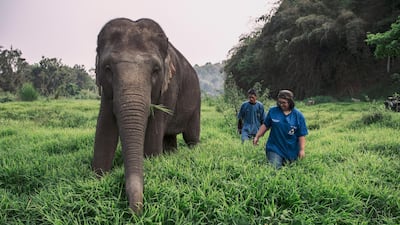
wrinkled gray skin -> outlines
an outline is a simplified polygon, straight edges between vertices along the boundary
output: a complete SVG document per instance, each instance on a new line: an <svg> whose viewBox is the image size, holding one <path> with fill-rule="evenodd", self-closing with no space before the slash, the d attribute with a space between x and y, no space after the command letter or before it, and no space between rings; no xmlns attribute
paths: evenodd
<svg viewBox="0 0 400 225"><path fill-rule="evenodd" d="M199 142L200 124L200 91L198 77L193 68L181 53L172 46L160 26L155 22L149 19L142 19L135 21L123 18L119 18L110 21L103 27L98 36L96 66L96 81L101 91L101 104L97 124L95 139L93 167L97 174L101 175L111 169L115 151L120 137L123 154L127 194L130 208L136 213L141 213L143 202L143 162L144 156L156 156L166 150L176 149L177 145L176 135L182 132L185 142L189 145L193 145ZM155 109L153 116L150 110L151 104L162 105L173 111L172 115Z"/></svg>

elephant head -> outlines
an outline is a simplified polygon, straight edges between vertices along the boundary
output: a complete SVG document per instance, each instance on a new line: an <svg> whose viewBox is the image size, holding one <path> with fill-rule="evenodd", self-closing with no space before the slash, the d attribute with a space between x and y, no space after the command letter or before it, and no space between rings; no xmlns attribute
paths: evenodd
<svg viewBox="0 0 400 225"><path fill-rule="evenodd" d="M149 122L151 104L159 104L163 95L169 88L169 84L175 75L176 69L171 54L171 46L164 32L157 23L149 19L142 19L135 21L123 18L119 18L110 21L104 26L98 35L96 65L96 82L99 88L101 96L101 102L96 131L94 151L93 168L99 175L111 169L113 159L119 138L121 143L124 162L126 189L130 207L135 212L140 212L143 204L143 161L146 132Z"/></svg>

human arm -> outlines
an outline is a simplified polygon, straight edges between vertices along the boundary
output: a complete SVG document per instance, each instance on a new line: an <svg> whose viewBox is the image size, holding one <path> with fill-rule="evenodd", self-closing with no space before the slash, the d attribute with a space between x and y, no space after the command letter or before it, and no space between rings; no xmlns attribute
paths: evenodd
<svg viewBox="0 0 400 225"><path fill-rule="evenodd" d="M263 136L268 129L265 124L262 124L259 129L256 135L253 140L253 144L256 145L258 145L259 138Z"/></svg>
<svg viewBox="0 0 400 225"><path fill-rule="evenodd" d="M245 104L243 103L240 108L239 112L237 114L238 123L237 124L237 130L240 135L241 133L241 131L243 127L243 120L245 111L244 108Z"/></svg>
<svg viewBox="0 0 400 225"><path fill-rule="evenodd" d="M241 134L241 132L243 125L242 119L238 119L237 130L238 128L238 133Z"/></svg>
<svg viewBox="0 0 400 225"><path fill-rule="evenodd" d="M299 137L298 138L299 142L299 146L300 150L298 156L300 159L305 157L305 149L306 141L305 136L301 136Z"/></svg>

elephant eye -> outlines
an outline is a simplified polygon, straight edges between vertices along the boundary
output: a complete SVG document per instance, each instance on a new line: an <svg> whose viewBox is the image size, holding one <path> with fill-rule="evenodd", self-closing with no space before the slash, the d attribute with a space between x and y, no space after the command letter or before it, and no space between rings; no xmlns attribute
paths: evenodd
<svg viewBox="0 0 400 225"><path fill-rule="evenodd" d="M104 67L104 71L106 75L106 76L110 76L110 78L113 74L112 69L110 65L105 65Z"/></svg>
<svg viewBox="0 0 400 225"><path fill-rule="evenodd" d="M104 75L105 75L104 77L105 81L111 83L112 81L113 74L112 69L110 65L105 65L104 68Z"/></svg>
<svg viewBox="0 0 400 225"><path fill-rule="evenodd" d="M152 74L157 75L161 70L162 69L158 66L154 66L153 69Z"/></svg>
<svg viewBox="0 0 400 225"><path fill-rule="evenodd" d="M105 65L104 67L104 71L107 73L111 73L112 71L111 70L111 66L109 65Z"/></svg>

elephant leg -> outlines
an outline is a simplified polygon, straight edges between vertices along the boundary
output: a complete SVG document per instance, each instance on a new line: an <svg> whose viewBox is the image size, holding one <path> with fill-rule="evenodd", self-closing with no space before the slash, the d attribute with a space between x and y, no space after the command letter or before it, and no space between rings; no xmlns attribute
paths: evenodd
<svg viewBox="0 0 400 225"><path fill-rule="evenodd" d="M189 121L187 126L184 132L183 133L183 138L186 144L190 147L194 146L195 145L199 142L200 130L200 112L195 112L192 117Z"/></svg>
<svg viewBox="0 0 400 225"><path fill-rule="evenodd" d="M163 143L164 131L163 126L164 128L164 123L159 121L161 121L159 116L157 112L152 116L150 117L149 118L146 130L145 140L144 147L144 154L146 157L151 156L156 156L162 153L163 151Z"/></svg>
<svg viewBox="0 0 400 225"><path fill-rule="evenodd" d="M119 134L117 125L112 109L112 104L110 100L106 100L102 97L98 119L97 124L95 137L94 156L93 160L92 165L93 170L99 175L101 175L105 172L111 170L113 160L118 141Z"/></svg>
<svg viewBox="0 0 400 225"><path fill-rule="evenodd" d="M164 138L163 142L164 144L164 152L168 152L173 151L177 149L177 139L176 135L165 135Z"/></svg>

